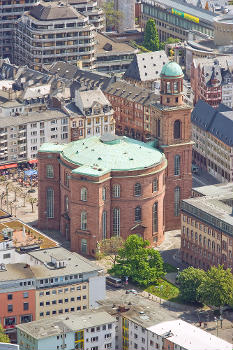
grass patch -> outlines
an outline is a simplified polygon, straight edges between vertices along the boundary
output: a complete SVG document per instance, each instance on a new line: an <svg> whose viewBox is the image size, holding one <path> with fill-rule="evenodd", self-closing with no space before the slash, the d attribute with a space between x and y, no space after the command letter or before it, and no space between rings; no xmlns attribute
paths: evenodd
<svg viewBox="0 0 233 350"><path fill-rule="evenodd" d="M164 271L167 273L177 272L177 268L172 265L168 263L164 263Z"/></svg>
<svg viewBox="0 0 233 350"><path fill-rule="evenodd" d="M179 303L184 303L184 302L181 297L180 294L179 288L171 283L164 279L160 279L158 285L152 285L145 289L146 292L153 294L163 299Z"/></svg>

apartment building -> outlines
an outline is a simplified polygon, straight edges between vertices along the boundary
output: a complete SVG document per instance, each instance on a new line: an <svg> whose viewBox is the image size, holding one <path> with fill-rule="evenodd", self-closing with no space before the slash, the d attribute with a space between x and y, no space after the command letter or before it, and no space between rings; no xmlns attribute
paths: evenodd
<svg viewBox="0 0 233 350"><path fill-rule="evenodd" d="M116 123L116 133L119 135L125 135L140 140L146 140L151 137L152 131L152 120L145 116L144 112L146 107L154 102L155 103L159 100L159 96L154 94L149 90L128 83L124 81L117 81L106 87L103 91L107 98L110 102L115 112L114 116Z"/></svg>
<svg viewBox="0 0 233 350"><path fill-rule="evenodd" d="M35 319L35 279L32 270L24 263L16 263L7 265L1 264L0 275L0 302L1 306L0 311L0 322L5 330L7 334L14 338L15 336L15 325L21 323L29 322Z"/></svg>
<svg viewBox="0 0 233 350"><path fill-rule="evenodd" d="M39 250L27 249L20 251L21 257L13 256L21 262L10 264L2 264L0 272L0 301L3 306L0 311L0 321L8 333L15 333L15 324L19 324L47 318L64 314L68 314L96 307L98 301L105 299L105 277L102 275L98 266L84 258L61 247L43 249Z"/></svg>
<svg viewBox="0 0 233 350"><path fill-rule="evenodd" d="M37 3L37 0L8 0L6 1L2 0L0 3L0 54L1 58L9 58L12 62L13 56L13 47L14 27L15 23L22 15L25 11L29 11L33 5Z"/></svg>
<svg viewBox="0 0 233 350"><path fill-rule="evenodd" d="M0 160L1 164L5 164L15 162L26 161L37 158L37 153L40 146L45 142L52 141L50 142L66 143L69 139L69 118L65 113L60 111L51 109L43 112L33 112L27 115L15 117L4 117L0 118L1 122L0 135Z"/></svg>
<svg viewBox="0 0 233 350"><path fill-rule="evenodd" d="M233 152L232 121L233 112L230 108L220 104L219 108L214 108L207 103L201 100L199 100L194 109L191 116L192 126L192 138L195 143L193 146L193 159L197 165L206 170L220 182L224 182L233 181L233 161L232 163Z"/></svg>
<svg viewBox="0 0 233 350"><path fill-rule="evenodd" d="M221 102L231 108L232 108L233 104L232 98L233 94L233 77L232 79L233 61L231 56L219 56L216 58L197 58L193 60L191 67L191 75L190 80L193 91L194 97L194 105L200 99L206 102L210 105L216 108Z"/></svg>
<svg viewBox="0 0 233 350"><path fill-rule="evenodd" d="M40 250L29 253L30 259L30 264L36 280L36 291L35 295L36 301L36 311L35 313L36 319L43 319L47 317L89 309L97 306L97 301L105 299L105 277L100 274L100 268L95 264L89 261L76 253L72 253L61 247L52 249Z"/></svg>
<svg viewBox="0 0 233 350"><path fill-rule="evenodd" d="M14 50L14 62L18 65L25 65L36 70L42 70L43 65L50 65L57 61L63 61L81 65L83 67L90 69L94 67L95 53L95 27L89 23L88 18L81 14L70 5L60 2L51 2L47 3L41 2L23 15L16 23Z"/></svg>
<svg viewBox="0 0 233 350"><path fill-rule="evenodd" d="M20 347L20 350L30 349L31 350L51 350L64 349L71 350L75 349L90 350L96 350L115 349L116 319L104 311L93 310L91 311L83 312L76 314L72 314L68 316L58 316L47 319L28 323L27 325L18 325L17 327L18 343Z"/></svg>
<svg viewBox="0 0 233 350"><path fill-rule="evenodd" d="M207 269L212 266L222 265L226 268L233 269L232 249L233 241L233 227L232 208L233 198L232 194L233 186L232 182L227 184L205 186L193 189L193 194L194 198L183 200L181 204L181 252L182 260L189 264L200 268Z"/></svg>
<svg viewBox="0 0 233 350"><path fill-rule="evenodd" d="M83 91L76 90L75 97L75 105L78 109L80 117L80 113L83 118L83 122L80 126L80 120L76 121L73 117L71 122L72 126L71 132L74 136L74 131L73 129L78 127L80 128L79 132L80 136L83 136L84 138L94 136L100 136L106 133L115 134L115 121L113 117L114 112L110 103L100 89L95 90L91 90ZM83 128L79 127L82 126L83 124Z"/></svg>

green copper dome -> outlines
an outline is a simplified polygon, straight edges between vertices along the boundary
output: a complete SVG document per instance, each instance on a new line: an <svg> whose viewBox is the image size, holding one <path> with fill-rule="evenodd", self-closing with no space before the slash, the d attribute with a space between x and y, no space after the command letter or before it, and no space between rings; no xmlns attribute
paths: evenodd
<svg viewBox="0 0 233 350"><path fill-rule="evenodd" d="M161 72L161 76L174 77L183 76L183 73L181 68L176 62L172 61L164 65Z"/></svg>

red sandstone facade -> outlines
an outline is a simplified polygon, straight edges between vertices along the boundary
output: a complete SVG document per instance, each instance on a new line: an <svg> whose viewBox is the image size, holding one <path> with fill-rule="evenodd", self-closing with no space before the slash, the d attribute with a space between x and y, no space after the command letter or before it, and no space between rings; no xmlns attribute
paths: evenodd
<svg viewBox="0 0 233 350"><path fill-rule="evenodd" d="M95 255L98 242L105 238L109 238L114 235L120 235L124 240L131 234L139 234L145 239L149 240L152 246L160 245L164 238L164 207L165 185L164 178L167 162L164 157L160 163L144 169L133 171L112 171L98 177L71 173L78 166L69 162L62 157L62 153L39 152L39 217L38 226L43 229L49 228L58 230L71 241L71 250L89 255ZM54 189L54 217L48 218L46 204L46 195L48 188ZM114 228L113 215L115 209L118 209L120 213L120 221L118 233ZM54 171L53 179L46 176L46 169L48 165L53 167ZM135 196L135 184L140 182L141 192L139 196ZM114 185L120 186L120 196L116 197L113 192ZM141 207L141 217L136 219L135 214L136 207ZM82 228L81 216L84 211L86 214L86 224ZM86 197L83 201L82 194L82 189L86 189ZM105 215L105 228L103 231L103 215ZM153 214L157 219L153 226ZM158 182L155 190L154 186L154 182ZM156 213L152 214L155 208Z"/></svg>

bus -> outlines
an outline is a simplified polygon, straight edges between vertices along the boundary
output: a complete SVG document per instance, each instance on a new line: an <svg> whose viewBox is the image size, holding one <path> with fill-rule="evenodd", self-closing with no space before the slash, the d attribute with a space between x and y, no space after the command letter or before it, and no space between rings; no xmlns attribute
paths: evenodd
<svg viewBox="0 0 233 350"><path fill-rule="evenodd" d="M112 276L107 276L106 279L107 286L108 285L112 286L116 288L121 288L122 286L122 280L119 278L117 278Z"/></svg>

